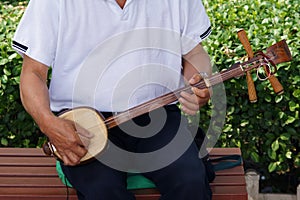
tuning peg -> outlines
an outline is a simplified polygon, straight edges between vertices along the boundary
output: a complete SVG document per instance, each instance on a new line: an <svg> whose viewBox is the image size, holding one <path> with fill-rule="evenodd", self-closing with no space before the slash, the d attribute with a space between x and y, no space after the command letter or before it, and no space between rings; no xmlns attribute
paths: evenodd
<svg viewBox="0 0 300 200"><path fill-rule="evenodd" d="M254 54L251 47L250 43L247 36L246 32L242 29L243 30L239 30L238 33L239 38L245 49L249 57L250 58L251 58L255 55ZM268 77L268 79L270 82L273 89L276 94L281 94L285 91L284 90L278 79L273 75L272 75ZM264 67L265 72L267 73L267 69Z"/></svg>
<svg viewBox="0 0 300 200"><path fill-rule="evenodd" d="M249 71L246 72L246 77L248 89L248 93L249 99L251 103L255 103L257 100L257 96L255 87L254 82L252 78L251 72ZM248 58L253 58L254 54L251 47L250 43L247 37L246 32L242 29L237 32L239 40L240 40L248 55Z"/></svg>

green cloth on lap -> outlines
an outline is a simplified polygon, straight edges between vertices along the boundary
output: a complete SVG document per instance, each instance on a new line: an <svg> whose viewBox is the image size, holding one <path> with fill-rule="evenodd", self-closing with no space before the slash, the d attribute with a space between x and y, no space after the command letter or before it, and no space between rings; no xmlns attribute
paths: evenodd
<svg viewBox="0 0 300 200"><path fill-rule="evenodd" d="M128 174L127 181L127 189L131 190L134 189L141 189L150 188L154 188L156 187L154 183L145 177L139 174ZM56 170L60 179L61 180L63 184L67 185L68 187L72 187L72 184L68 181L63 172L59 161L56 161Z"/></svg>
<svg viewBox="0 0 300 200"><path fill-rule="evenodd" d="M56 161L56 170L60 179L64 185L68 186L69 187L73 187L69 181L68 181L63 172L59 161Z"/></svg>
<svg viewBox="0 0 300 200"><path fill-rule="evenodd" d="M128 172L127 181L127 188L128 190L135 189L141 189L150 188L154 188L156 187L154 183L152 181L140 174L129 174Z"/></svg>

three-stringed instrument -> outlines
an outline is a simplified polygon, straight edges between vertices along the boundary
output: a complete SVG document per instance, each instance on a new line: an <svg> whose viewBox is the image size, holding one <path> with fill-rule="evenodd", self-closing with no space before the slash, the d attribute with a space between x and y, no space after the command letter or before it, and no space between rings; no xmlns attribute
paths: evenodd
<svg viewBox="0 0 300 200"><path fill-rule="evenodd" d="M233 64L230 68L215 74L210 77L204 78L196 84L187 86L176 90L132 108L124 112L117 114L106 119L100 113L94 109L89 107L79 107L65 111L58 116L61 118L71 120L83 128L94 134L94 137L92 138L88 147L88 153L80 160L83 163L93 158L101 153L107 144L108 136L108 129L110 129L129 120L174 102L176 102L182 91L192 93L191 87L196 87L202 89L209 88L220 83L233 78L242 76L251 71L256 69L259 79L266 79L271 76L276 72L276 64L290 61L292 59L291 54L285 40L283 40L267 48L265 54L261 51L257 52L253 57L245 62L241 63L240 62ZM43 147L44 151L47 155L51 155L61 159L61 157L51 142L47 142ZM261 67L266 72L262 78L258 72Z"/></svg>

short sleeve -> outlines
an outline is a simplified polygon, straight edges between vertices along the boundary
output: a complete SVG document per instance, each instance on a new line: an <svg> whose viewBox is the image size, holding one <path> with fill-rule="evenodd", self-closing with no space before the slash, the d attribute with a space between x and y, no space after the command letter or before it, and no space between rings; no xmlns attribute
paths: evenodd
<svg viewBox="0 0 300 200"><path fill-rule="evenodd" d="M201 0L184 0L182 1L181 2L181 24L182 46L182 55L186 54L191 50L198 44L208 37L210 35L211 31L211 25L210 20L208 16Z"/></svg>
<svg viewBox="0 0 300 200"><path fill-rule="evenodd" d="M50 67L54 61L57 42L58 29L59 17L59 0L30 0L24 14L21 19L14 36L12 46L15 50L23 56L24 54Z"/></svg>

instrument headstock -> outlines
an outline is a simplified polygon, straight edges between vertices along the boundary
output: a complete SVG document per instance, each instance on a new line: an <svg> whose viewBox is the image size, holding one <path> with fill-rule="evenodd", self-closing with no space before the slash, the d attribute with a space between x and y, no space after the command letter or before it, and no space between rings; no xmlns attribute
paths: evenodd
<svg viewBox="0 0 300 200"><path fill-rule="evenodd" d="M292 57L289 49L287 44L285 40L282 40L278 42L267 48L265 54L263 51L259 51L255 53L254 52L254 57L243 63L241 63L241 66L245 72L255 69L257 70L258 79L265 80L265 78L261 78L259 75L260 71L259 70L263 69L265 74L266 74L266 78L270 77L276 73L277 69L276 65L282 63L287 62L292 60Z"/></svg>
<svg viewBox="0 0 300 200"><path fill-rule="evenodd" d="M266 55L271 59L274 64L278 64L291 61L292 60L292 56L290 51L286 42L286 40L282 40L278 42L271 46L266 49Z"/></svg>

